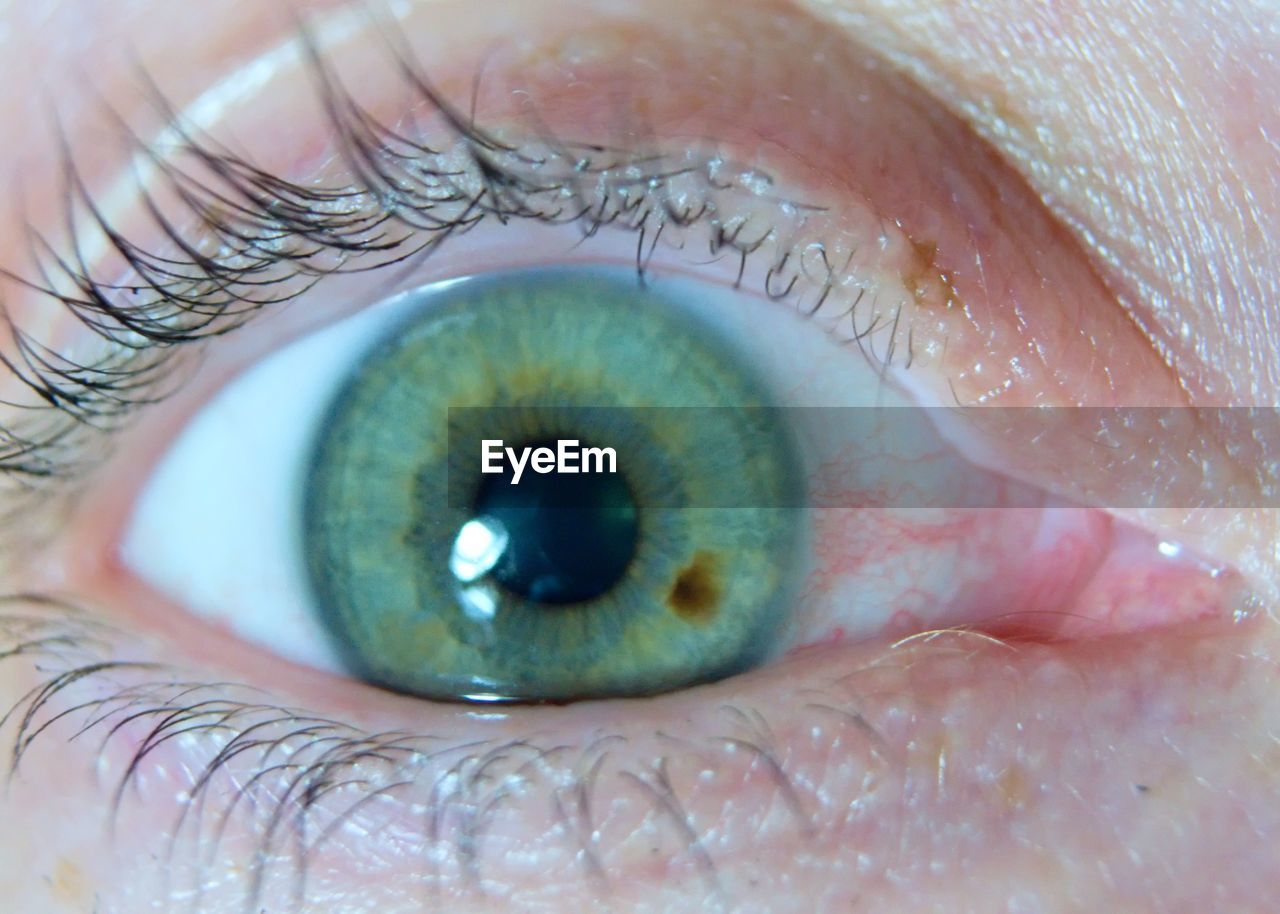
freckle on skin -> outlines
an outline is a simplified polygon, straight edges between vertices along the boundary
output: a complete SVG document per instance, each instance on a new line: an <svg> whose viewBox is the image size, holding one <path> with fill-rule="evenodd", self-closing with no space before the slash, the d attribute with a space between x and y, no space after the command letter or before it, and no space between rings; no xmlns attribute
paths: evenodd
<svg viewBox="0 0 1280 914"><path fill-rule="evenodd" d="M52 895L59 903L75 908L83 907L88 902L83 874L78 866L65 857L60 857L51 880Z"/></svg>
<svg viewBox="0 0 1280 914"><path fill-rule="evenodd" d="M907 238L912 250L907 267L903 271L904 286L920 306L926 307L932 302L939 302L942 308L949 309L964 307L959 294L947 273L941 271L936 264L938 246L936 242Z"/></svg>

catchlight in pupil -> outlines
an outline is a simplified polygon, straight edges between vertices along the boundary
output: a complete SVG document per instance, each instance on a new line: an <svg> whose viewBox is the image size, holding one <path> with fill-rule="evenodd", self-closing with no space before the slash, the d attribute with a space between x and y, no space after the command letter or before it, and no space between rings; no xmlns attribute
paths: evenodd
<svg viewBox="0 0 1280 914"><path fill-rule="evenodd" d="M802 511L778 506L798 504L802 475L791 432L751 363L679 298L640 285L631 269L566 268L493 274L422 293L420 305L360 362L333 399L310 452L300 537L315 603L335 646L353 672L388 689L442 699L568 700L656 693L730 675L754 666L775 649L790 608L799 569ZM562 455L567 444L581 463L538 464L530 454ZM615 459L592 463L584 454L605 450Z"/></svg>
<svg viewBox="0 0 1280 914"><path fill-rule="evenodd" d="M504 547L492 564L492 578L508 591L537 603L568 604L592 599L610 591L622 578L637 549L638 523L636 506L624 476L617 472L589 474L559 472L530 475L513 484L513 472L509 467L501 473L485 476L475 500L475 513L490 527L501 531ZM556 442L538 441L528 446L554 449Z"/></svg>

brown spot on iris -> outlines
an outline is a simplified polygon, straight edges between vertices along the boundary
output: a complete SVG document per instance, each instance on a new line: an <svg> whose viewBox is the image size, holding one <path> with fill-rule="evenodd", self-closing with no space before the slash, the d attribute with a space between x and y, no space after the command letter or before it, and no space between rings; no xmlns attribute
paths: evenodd
<svg viewBox="0 0 1280 914"><path fill-rule="evenodd" d="M699 550L694 555L690 563L679 572L667 597L667 604L674 613L686 621L696 624L707 624L714 618L718 610L722 592L717 558L713 553Z"/></svg>

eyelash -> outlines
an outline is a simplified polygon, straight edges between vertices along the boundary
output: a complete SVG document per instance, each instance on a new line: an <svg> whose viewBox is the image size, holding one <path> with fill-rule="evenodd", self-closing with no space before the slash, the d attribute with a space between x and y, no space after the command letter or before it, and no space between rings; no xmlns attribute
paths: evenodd
<svg viewBox="0 0 1280 914"><path fill-rule="evenodd" d="M0 268L0 274L41 297L52 299L110 347L108 354L89 364L77 362L26 334L5 311L15 353L0 353L0 364L36 398L22 421L0 427L0 475L14 491L41 490L40 481L73 478L89 467L87 439L117 431L138 407L161 401L176 389L174 356L181 348L237 330L262 309L298 298L328 275L414 266L452 239L486 221L578 225L585 241L609 226L636 234L635 265L641 283L658 244L683 248L693 228L705 229L708 257L737 256L740 287L750 258L766 257L763 294L811 316L825 307L837 287L850 298L845 315L858 345L894 318L888 314L859 327L857 309L865 291L832 263L822 242L798 241L807 216L825 211L819 206L771 197L787 227L732 214L773 184L769 175L736 167L716 153L629 155L624 151L545 137L522 147L508 145L455 110L404 56L395 57L406 84L453 132L453 148L441 152L375 121L350 95L305 35L303 41L348 178L341 186L310 187L273 175L193 134L152 85L153 102L166 118L180 154L166 158L119 123L135 161L155 170L149 180L173 193L199 226L195 239L179 230L138 174L143 209L184 259L161 255L128 239L106 218L79 173L70 147L62 142L64 221L69 229L71 255L61 254L40 230L28 228L29 251L39 282ZM95 232L119 258L131 277L123 284L98 278L83 252ZM896 325L882 353L867 352L884 366L893 360ZM208 174L202 180L178 164L184 155Z"/></svg>
<svg viewBox="0 0 1280 914"><path fill-rule="evenodd" d="M882 325L859 326L855 312L863 294L816 242L801 242L804 219L822 208L777 198L775 208L790 226L731 215L766 193L769 176L736 168L717 154L644 155L544 138L519 148L505 144L448 105L415 68L399 58L407 83L452 130L454 146L441 153L375 123L345 91L313 45L306 44L334 136L353 181L336 189L315 189L272 175L194 135L153 91L181 151L210 176L200 180L122 127L134 154L154 170L150 180L175 191L201 228L195 242L174 227L139 177L143 203L185 261L142 250L116 230L99 209L63 143L64 217L72 238L68 257L33 228L28 240L39 282L5 271L3 275L64 307L110 347L110 355L89 363L74 362L21 331L5 312L17 349L0 360L37 398L36 415L0 430L0 473L15 490L43 495L41 481L72 479L88 467L86 438L117 431L137 409L173 393L177 350L236 330L263 308L299 297L327 275L410 266L483 221L577 225L586 239L610 225L635 234L636 274L641 282L658 243L684 247L695 228L704 229L708 256L737 256L739 285L751 258L764 258L764 294L813 316L840 292L853 341L860 342ZM0 615L0 659L27 660L43 679L0 718L0 728L15 727L8 776L13 779L34 742L70 718L75 741L100 731L100 758L122 739L131 745L113 794L112 821L153 752L183 735L206 734L223 740L183 801L168 844L171 858L182 840L194 840L196 870L214 859L218 839L237 810L261 827L247 903L255 906L292 829L305 829L318 804L332 792L355 786L358 796L310 833L324 835L394 790L429 790L423 813L424 843L446 844L477 885L477 847L487 810L520 784L541 779L568 834L580 843L587 879L606 879L592 835L591 790L604 773L630 782L681 840L699 875L714 889L716 871L668 778L666 757L635 771L605 762L619 733L600 734L585 747L542 746L531 740L451 746L443 735L377 734L234 694L248 687L174 679L163 665L118 659L125 638L72 607L42 596L14 595L4 600L33 612ZM768 726L754 710L725 706L729 729L681 752L698 758L728 746L773 781L801 836L815 833L818 816L772 748ZM808 702L827 725L833 716L876 755L880 737L833 691ZM99 279L84 255L90 233L101 235L136 275L127 286ZM319 842L299 839L291 860L299 896L305 889L307 861ZM388 166L421 186L395 187ZM244 784L236 780L237 759L253 772ZM205 808L210 796L220 797L220 809Z"/></svg>
<svg viewBox="0 0 1280 914"><path fill-rule="evenodd" d="M656 734L655 760L628 768L614 751L629 742L622 732L598 732L581 745L545 744L536 738L458 742L450 736L403 732L365 733L349 725L266 702L228 696L230 689L251 692L248 686L151 677L165 667L148 662L102 659L121 635L72 606L38 595L14 595L0 600L24 610L0 613L0 661L23 658L48 675L0 718L0 729L15 722L7 781L13 782L34 742L65 720L74 728L68 742L101 732L98 755L100 766L118 740L131 744L111 795L108 828L115 829L131 787L140 789L148 759L170 741L193 736L211 736L210 760L192 769L167 834L165 872L169 873L183 844L190 845L191 887L166 886L193 895L190 910L200 910L205 871L214 864L232 818L239 815L256 835L244 905L255 911L276 879L288 879L296 906L306 898L309 860L346 824L383 799L405 802L404 792L421 799L412 812L421 829L422 852L438 869L440 857L459 866L472 890L481 890L482 838L497 808L524 802L530 813L549 797L552 815L580 856L583 878L607 889L608 878L601 858L610 848L599 835L591 804L594 787L606 776L627 784L647 805L646 819L663 825L682 845L677 853L712 893L718 891L715 863L702 843L701 829L673 786L669 765L690 763L732 783L752 773L770 780L802 841L840 823L841 810L826 808L776 751L768 722L754 709L725 704L718 708L726 728L706 731L700 744ZM837 682L826 689L811 689L798 698L799 711L811 714L814 728L834 729L830 738L845 742L847 754L865 754L873 772L893 761L885 739L848 704ZM130 673L143 674L134 684L125 680ZM62 671L51 674L50 660Z"/></svg>

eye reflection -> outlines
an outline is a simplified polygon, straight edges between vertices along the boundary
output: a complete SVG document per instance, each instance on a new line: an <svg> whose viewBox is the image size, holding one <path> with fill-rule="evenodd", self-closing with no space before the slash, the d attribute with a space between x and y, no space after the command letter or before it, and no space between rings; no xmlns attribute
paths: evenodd
<svg viewBox="0 0 1280 914"><path fill-rule="evenodd" d="M483 515L464 523L459 532L450 555L449 570L462 585L471 585L490 572L498 562L507 548L509 537L505 529L499 521ZM485 615L492 615L491 611Z"/></svg>

